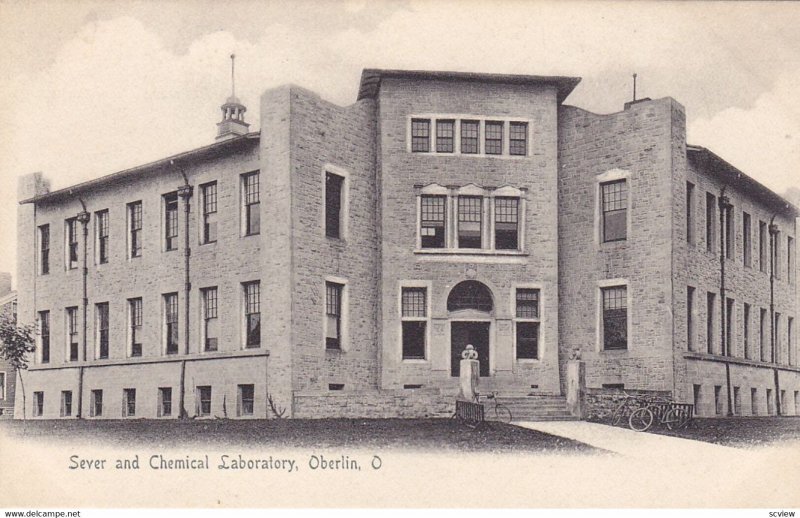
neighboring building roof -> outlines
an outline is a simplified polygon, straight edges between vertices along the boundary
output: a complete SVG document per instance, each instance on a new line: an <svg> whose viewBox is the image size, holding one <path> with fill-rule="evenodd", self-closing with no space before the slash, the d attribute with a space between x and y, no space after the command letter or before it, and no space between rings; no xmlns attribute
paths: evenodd
<svg viewBox="0 0 800 518"><path fill-rule="evenodd" d="M558 93L558 104L562 103L577 85L581 81L581 77L520 75L480 73L462 72L368 69L364 69L361 78L358 99L376 97L379 91L381 79L388 78L447 81L458 81L530 85L545 85L556 86Z"/></svg>
<svg viewBox="0 0 800 518"><path fill-rule="evenodd" d="M7 294L1 297L0 298L0 307L4 306L16 300L17 298L17 293L16 291L12 291Z"/></svg>
<svg viewBox="0 0 800 518"><path fill-rule="evenodd" d="M724 183L739 188L777 212L795 217L800 217L800 210L791 203L762 184L744 173L717 155L706 148L694 145L687 145L687 155L689 159L694 160L706 171L714 175Z"/></svg>
<svg viewBox="0 0 800 518"><path fill-rule="evenodd" d="M87 190L132 176L152 172L169 165L173 162L188 161L220 157L225 155L249 142L257 141L260 137L260 132L252 132L247 134L218 142L174 155L152 162L110 174L65 188L61 189L20 201L19 204L34 203L45 201L50 201L79 193Z"/></svg>

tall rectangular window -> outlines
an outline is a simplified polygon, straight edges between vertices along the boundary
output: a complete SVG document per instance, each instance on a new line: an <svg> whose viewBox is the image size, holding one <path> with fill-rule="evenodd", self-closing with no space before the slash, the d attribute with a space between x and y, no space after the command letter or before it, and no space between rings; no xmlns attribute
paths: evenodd
<svg viewBox="0 0 800 518"><path fill-rule="evenodd" d="M70 218L66 220L66 261L67 269L76 269L78 265L78 223L77 218Z"/></svg>
<svg viewBox="0 0 800 518"><path fill-rule="evenodd" d="M723 353L723 355L730 356L734 356L734 349L735 345L734 340L734 325L733 327L734 319L734 299L730 298L726 298L726 313L725 317L726 323L726 349Z"/></svg>
<svg viewBox="0 0 800 518"><path fill-rule="evenodd" d="M773 390L768 388L766 390L766 398L767 414L769 415L773 415L774 413L774 409Z"/></svg>
<svg viewBox="0 0 800 518"><path fill-rule="evenodd" d="M401 293L401 315L402 337L402 356L403 360L412 359L426 359L426 341L428 314L427 309L427 289L423 287L403 287Z"/></svg>
<svg viewBox="0 0 800 518"><path fill-rule="evenodd" d="M325 282L326 290L326 349L341 349L342 303L343 285L332 282Z"/></svg>
<svg viewBox="0 0 800 518"><path fill-rule="evenodd" d="M72 391L61 391L61 402L60 417L68 417L72 415Z"/></svg>
<svg viewBox="0 0 800 518"><path fill-rule="evenodd" d="M238 391L237 412L239 416L251 416L254 412L254 384L245 384L243 385L238 385Z"/></svg>
<svg viewBox="0 0 800 518"><path fill-rule="evenodd" d="M627 287L625 286L602 288L602 299L603 348L606 350L620 350L627 349L627 324L628 320L627 311Z"/></svg>
<svg viewBox="0 0 800 518"><path fill-rule="evenodd" d="M411 152L430 152L430 119L412 119L411 126Z"/></svg>
<svg viewBox="0 0 800 518"><path fill-rule="evenodd" d="M781 231L776 231L774 235L773 248L772 267L774 271L774 277L777 279L781 278L782 262L780 259L781 254L780 250L781 236Z"/></svg>
<svg viewBox="0 0 800 518"><path fill-rule="evenodd" d="M767 361L767 353L769 344L767 343L766 330L767 311L762 307L760 311L759 334L759 345L760 349L759 358L763 361Z"/></svg>
<svg viewBox="0 0 800 518"><path fill-rule="evenodd" d="M50 239L49 224L39 226L39 242L40 246L39 257L40 274L45 275L49 273L49 263Z"/></svg>
<svg viewBox="0 0 800 518"><path fill-rule="evenodd" d="M523 156L527 155L528 124L524 122L511 122L509 128L509 151L510 155L519 156Z"/></svg>
<svg viewBox="0 0 800 518"><path fill-rule="evenodd" d="M687 348L690 352L694 350L694 304L695 288L691 286L687 286L686 312L687 330Z"/></svg>
<svg viewBox="0 0 800 518"><path fill-rule="evenodd" d="M202 244L212 243L217 241L217 182L215 181L201 185L202 209Z"/></svg>
<svg viewBox="0 0 800 518"><path fill-rule="evenodd" d="M178 293L170 293L163 295L164 311L164 320L165 352L169 355L178 353L179 347L179 332L178 301Z"/></svg>
<svg viewBox="0 0 800 518"><path fill-rule="evenodd" d="M767 237L766 239L767 228L766 223L762 221L759 221L759 263L761 272L767 272Z"/></svg>
<svg viewBox="0 0 800 518"><path fill-rule="evenodd" d="M741 394L740 387L735 386L733 389L733 397L734 409L733 411L734 415L741 416L742 409L741 408Z"/></svg>
<svg viewBox="0 0 800 518"><path fill-rule="evenodd" d="M96 306L97 343L97 359L107 359L109 356L109 303L98 303Z"/></svg>
<svg viewBox="0 0 800 518"><path fill-rule="evenodd" d="M603 242L623 240L627 239L627 183L625 179L600 184L601 191L602 215L602 222Z"/></svg>
<svg viewBox="0 0 800 518"><path fill-rule="evenodd" d="M96 258L98 264L104 264L108 262L109 254L109 215L108 210L104 210L95 212L96 244L97 247Z"/></svg>
<svg viewBox="0 0 800 518"><path fill-rule="evenodd" d="M477 196L458 196L458 244L459 248L482 248L482 198Z"/></svg>
<svg viewBox="0 0 800 518"><path fill-rule="evenodd" d="M439 153L454 153L454 132L455 120L436 120L436 151Z"/></svg>
<svg viewBox="0 0 800 518"><path fill-rule="evenodd" d="M0 400L2 400L6 399L6 374L4 371L0 371Z"/></svg>
<svg viewBox="0 0 800 518"><path fill-rule="evenodd" d="M43 415L44 401L44 392L40 391L36 391L33 395L33 416L37 417L41 417Z"/></svg>
<svg viewBox="0 0 800 518"><path fill-rule="evenodd" d="M691 244L695 243L694 229L695 225L694 216L694 196L695 188L694 184L690 182L686 182L686 197L685 206L686 228L686 240Z"/></svg>
<svg viewBox="0 0 800 518"><path fill-rule="evenodd" d="M421 206L421 217L420 226L421 248L445 248L446 212L446 196L437 196L423 195L420 200Z"/></svg>
<svg viewBox="0 0 800 518"><path fill-rule="evenodd" d="M130 341L130 346L129 353L131 357L138 357L142 356L142 308L142 298L133 298L128 300L129 309Z"/></svg>
<svg viewBox="0 0 800 518"><path fill-rule="evenodd" d="M50 359L50 311L40 311L38 315L39 316L40 336L40 359L41 363L49 363Z"/></svg>
<svg viewBox="0 0 800 518"><path fill-rule="evenodd" d="M795 245L794 240L791 236L787 236L787 279L791 284L795 281L796 272L795 263Z"/></svg>
<svg viewBox="0 0 800 518"><path fill-rule="evenodd" d="M714 354L715 348L714 342L715 334L714 330L715 330L716 321L714 317L715 315L715 300L716 296L715 293L707 292L706 321L706 332L707 352L710 354Z"/></svg>
<svg viewBox="0 0 800 518"><path fill-rule="evenodd" d="M165 217L164 221L165 237L165 242L164 246L166 251L170 251L177 250L178 246L178 194L175 192L164 195L164 203Z"/></svg>
<svg viewBox="0 0 800 518"><path fill-rule="evenodd" d="M517 250L519 247L519 198L511 197L497 197L495 200L495 248L501 250Z"/></svg>
<svg viewBox="0 0 800 518"><path fill-rule="evenodd" d="M69 361L77 361L78 359L79 342L78 335L78 307L68 307L66 311L67 351L67 357Z"/></svg>
<svg viewBox="0 0 800 518"><path fill-rule="evenodd" d="M256 171L242 175L243 205L243 213L244 235L254 235L260 233L260 173Z"/></svg>
<svg viewBox="0 0 800 518"><path fill-rule="evenodd" d="M480 135L479 130L480 126L479 121L471 120L461 120L461 154L475 154L479 153L479 139Z"/></svg>
<svg viewBox="0 0 800 518"><path fill-rule="evenodd" d="M755 388L751 388L751 415L755 416L758 415L758 402L757 389Z"/></svg>
<svg viewBox="0 0 800 518"><path fill-rule="evenodd" d="M211 386L198 386L196 389L196 396L197 404L196 413L200 416L206 416L211 415L212 401L212 390Z"/></svg>
<svg viewBox="0 0 800 518"><path fill-rule="evenodd" d="M325 177L325 212L326 216L325 223L325 231L327 237L336 238L341 238L343 194L344 177L330 172L326 172Z"/></svg>
<svg viewBox="0 0 800 518"><path fill-rule="evenodd" d="M788 365L794 365L797 363L796 352L795 346L793 340L793 331L794 317L788 317L787 324L787 335Z"/></svg>
<svg viewBox="0 0 800 518"><path fill-rule="evenodd" d="M539 355L539 341L540 313L539 309L540 291L537 289L525 288L517 288L515 298L515 322L516 354L516 359L538 359Z"/></svg>
<svg viewBox="0 0 800 518"><path fill-rule="evenodd" d="M733 259L735 247L735 211L733 210L733 206L729 206L725 211L725 229L726 233L725 240L726 259Z"/></svg>
<svg viewBox="0 0 800 518"><path fill-rule="evenodd" d="M750 330L751 308L750 304L744 303L744 311L743 315L744 333L743 342L744 340L744 356L748 359L752 359L752 353L751 348L752 346L750 336Z"/></svg>
<svg viewBox="0 0 800 518"><path fill-rule="evenodd" d="M503 122L499 121L485 121L485 154L497 155L502 154L503 146Z"/></svg>
<svg viewBox="0 0 800 518"><path fill-rule="evenodd" d="M716 198L713 194L706 192L706 241L707 251L716 252Z"/></svg>
<svg viewBox="0 0 800 518"><path fill-rule="evenodd" d="M130 388L124 388L123 391L123 406L122 411L123 417L132 417L136 415L136 389Z"/></svg>
<svg viewBox="0 0 800 518"><path fill-rule="evenodd" d="M129 241L129 257L133 258L142 256L142 234L143 222L142 201L137 201L128 204Z"/></svg>
<svg viewBox="0 0 800 518"><path fill-rule="evenodd" d="M217 286L201 289L203 309L203 330L204 350L210 352L218 350L218 293Z"/></svg>
<svg viewBox="0 0 800 518"><path fill-rule="evenodd" d="M91 390L90 397L90 416L94 417L98 417L103 415L103 391L99 389Z"/></svg>
<svg viewBox="0 0 800 518"><path fill-rule="evenodd" d="M714 386L715 414L719 416L723 414L723 403L721 395L721 388L723 387L716 385L718 386Z"/></svg>
<svg viewBox="0 0 800 518"><path fill-rule="evenodd" d="M261 314L260 309L260 281L255 281L243 284L245 299L245 311L246 341L245 346L248 348L259 348L261 343L260 318Z"/></svg>
<svg viewBox="0 0 800 518"><path fill-rule="evenodd" d="M748 213L743 211L743 264L747 267L752 267L752 230L751 217Z"/></svg>
<svg viewBox="0 0 800 518"><path fill-rule="evenodd" d="M161 417L172 416L172 387L160 387L158 390L158 416Z"/></svg>
<svg viewBox="0 0 800 518"><path fill-rule="evenodd" d="M782 363L781 352L781 344L780 346L781 338L781 319L780 321L781 315L778 311L774 315L774 326L775 344L774 351L771 352L771 361L775 363Z"/></svg>

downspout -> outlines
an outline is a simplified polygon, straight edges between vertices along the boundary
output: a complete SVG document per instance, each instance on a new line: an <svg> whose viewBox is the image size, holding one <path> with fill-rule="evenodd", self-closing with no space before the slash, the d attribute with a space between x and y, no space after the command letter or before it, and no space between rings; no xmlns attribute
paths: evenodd
<svg viewBox="0 0 800 518"><path fill-rule="evenodd" d="M777 366L776 334L775 323L774 286L776 260L775 248L776 244L775 239L778 231L778 227L774 222L776 215L772 215L769 226L770 242L770 321L771 343L771 361L773 364L773 370L775 390L776 412L779 417L781 414L781 408L779 382L779 378Z"/></svg>
<svg viewBox="0 0 800 518"><path fill-rule="evenodd" d="M77 216L77 220L82 224L83 236L83 246L82 301L82 355L80 359L81 363L79 367L78 386L78 396L76 418L82 420L83 381L84 377L85 364L87 360L88 339L87 335L88 329L88 268L87 261L88 253L87 249L88 245L88 224L90 220L90 215L83 200L78 198L83 210Z"/></svg>
<svg viewBox="0 0 800 518"><path fill-rule="evenodd" d="M185 383L186 357L189 353L190 345L190 339L189 335L190 329L190 294L191 290L190 273L190 255L191 255L189 234L190 228L189 218L190 212L190 201L193 189L189 182L185 173L182 168L180 171L185 183L178 188L178 196L183 200L184 212L184 288L185 292L184 299L185 303L184 330L184 356L181 361L180 380L179 418L187 418L187 413L185 407Z"/></svg>
<svg viewBox="0 0 800 518"><path fill-rule="evenodd" d="M723 186L718 202L720 213L720 255L721 277L720 293L721 337L721 354L726 357L725 365L727 403L727 417L733 416L730 369L730 364L727 358L730 357L729 342L727 335L727 317L726 278L726 271L725 266L726 254L727 234L725 225L727 212L732 207L725 193L727 186Z"/></svg>

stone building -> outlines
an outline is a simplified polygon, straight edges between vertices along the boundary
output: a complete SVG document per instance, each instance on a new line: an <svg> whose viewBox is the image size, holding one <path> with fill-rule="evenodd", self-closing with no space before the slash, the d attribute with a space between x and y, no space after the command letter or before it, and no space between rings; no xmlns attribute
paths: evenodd
<svg viewBox="0 0 800 518"><path fill-rule="evenodd" d="M634 101L617 114L599 115L563 104L580 78L383 70L364 70L356 103L342 108L294 85L269 90L260 97L260 132L249 132L243 105L233 96L224 103L216 141L207 146L53 192L40 172L22 178L19 187L19 314L23 322L37 321L40 332L35 360L26 380L31 417L254 417L401 416L448 415L457 392L458 356L468 343L479 351L481 392L496 391L511 402L516 415L562 416L566 361L579 350L591 389L666 390L678 401L694 402L701 414L727 413L728 373L733 404L740 414L777 412L798 413L800 381L796 331L795 207L704 148L686 145L684 109L672 99Z"/></svg>
<svg viewBox="0 0 800 518"><path fill-rule="evenodd" d="M13 370L6 360L0 359L0 419L10 418L14 413L16 381ZM15 323L17 311L17 301L16 292L11 290L11 274L7 272L0 272L0 317L9 319Z"/></svg>

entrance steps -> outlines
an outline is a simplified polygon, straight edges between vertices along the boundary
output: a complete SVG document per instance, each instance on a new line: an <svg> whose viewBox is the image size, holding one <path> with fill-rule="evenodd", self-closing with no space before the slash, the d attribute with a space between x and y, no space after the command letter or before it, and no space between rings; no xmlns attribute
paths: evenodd
<svg viewBox="0 0 800 518"><path fill-rule="evenodd" d="M566 396L548 395L512 396L505 397L499 394L498 399L500 403L505 405L511 410L512 416L514 421L570 421L579 419L570 414L567 409L566 400ZM492 402L487 402L486 407L487 415L492 412Z"/></svg>

